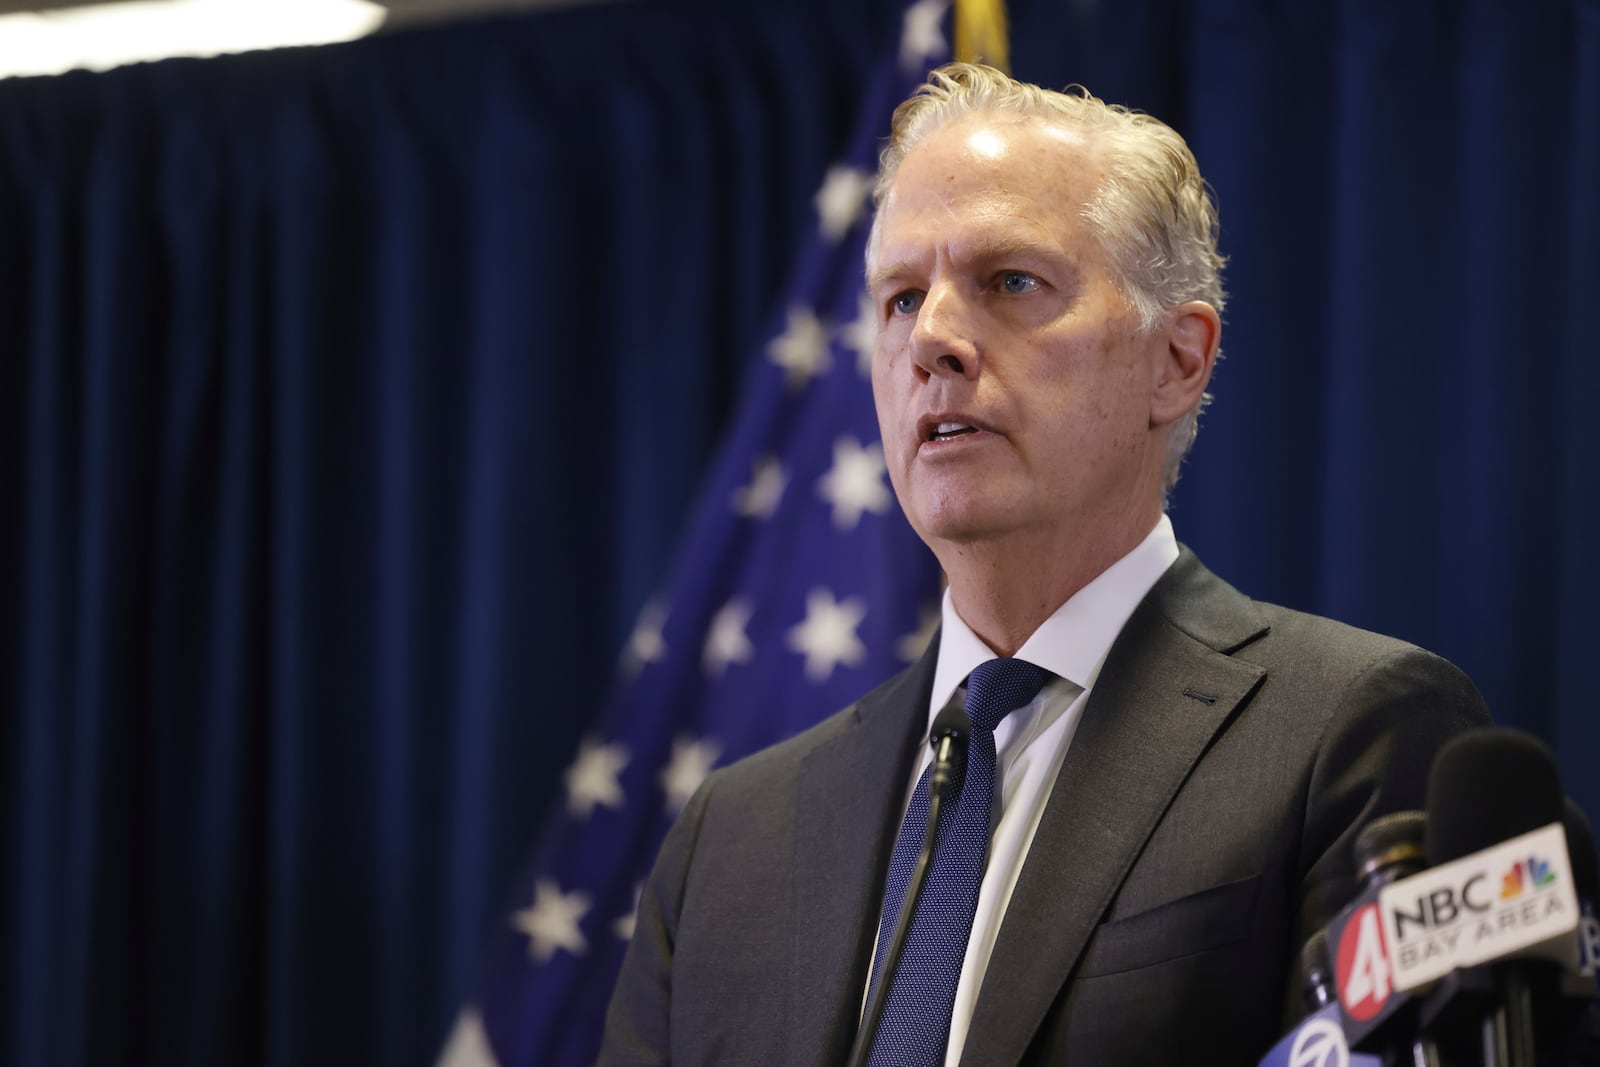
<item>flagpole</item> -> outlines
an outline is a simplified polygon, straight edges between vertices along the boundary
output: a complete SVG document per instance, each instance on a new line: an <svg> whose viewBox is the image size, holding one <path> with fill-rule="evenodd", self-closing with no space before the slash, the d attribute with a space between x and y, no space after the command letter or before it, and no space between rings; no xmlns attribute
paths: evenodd
<svg viewBox="0 0 1600 1067"><path fill-rule="evenodd" d="M954 56L958 61L985 64L1005 72L1010 73L1007 18L1004 0L956 0L954 7Z"/></svg>

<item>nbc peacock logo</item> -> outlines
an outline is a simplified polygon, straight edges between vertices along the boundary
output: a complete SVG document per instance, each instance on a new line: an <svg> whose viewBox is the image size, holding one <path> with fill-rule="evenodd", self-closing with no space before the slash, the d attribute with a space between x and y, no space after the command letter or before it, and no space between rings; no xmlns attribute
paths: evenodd
<svg viewBox="0 0 1600 1067"><path fill-rule="evenodd" d="M1510 869L1503 875L1502 886L1499 896L1501 900L1512 900L1520 896L1526 891L1542 889L1554 884L1557 876L1551 869L1549 861L1540 859L1535 855L1530 855L1526 860L1513 863Z"/></svg>

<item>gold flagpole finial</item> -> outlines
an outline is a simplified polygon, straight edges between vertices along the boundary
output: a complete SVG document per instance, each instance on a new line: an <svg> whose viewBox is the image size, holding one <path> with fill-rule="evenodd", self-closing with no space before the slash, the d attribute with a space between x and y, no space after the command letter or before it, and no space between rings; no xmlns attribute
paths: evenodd
<svg viewBox="0 0 1600 1067"><path fill-rule="evenodd" d="M984 63L1009 74L1008 33L1004 0L955 0L954 13L954 57L963 62Z"/></svg>

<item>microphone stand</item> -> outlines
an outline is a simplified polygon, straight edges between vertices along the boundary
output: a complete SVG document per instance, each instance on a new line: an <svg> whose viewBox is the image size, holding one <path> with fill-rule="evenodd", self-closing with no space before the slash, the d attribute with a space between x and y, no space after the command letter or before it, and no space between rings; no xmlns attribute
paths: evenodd
<svg viewBox="0 0 1600 1067"><path fill-rule="evenodd" d="M848 1061L851 1067L864 1067L871 1052L911 922L936 850L942 801L952 790L963 751L955 747L958 742L964 743L970 731L970 720L961 705L953 703L942 710L936 718L932 732L935 756L929 782L930 798L924 842L911 873L892 936L887 946L880 978L873 990Z"/></svg>
<svg viewBox="0 0 1600 1067"><path fill-rule="evenodd" d="M1533 1067L1535 1060L1532 994L1523 963L1513 960L1503 965L1497 976L1498 1002L1482 1022L1483 1067Z"/></svg>

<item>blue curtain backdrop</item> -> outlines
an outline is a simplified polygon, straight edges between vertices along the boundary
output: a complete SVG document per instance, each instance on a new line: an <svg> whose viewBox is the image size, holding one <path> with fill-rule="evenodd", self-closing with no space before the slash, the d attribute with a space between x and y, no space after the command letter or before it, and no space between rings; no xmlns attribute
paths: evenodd
<svg viewBox="0 0 1600 1067"><path fill-rule="evenodd" d="M579 734L598 712L632 617L667 571L681 520L811 215L810 198L844 141L871 57L898 32L897 4L623 5L393 35L343 46L0 83L0 480L5 490L0 597L0 1061L22 1064L428 1064L436 1052ZM1245 592L1401 635L1445 653L1473 674L1501 721L1535 730L1558 748L1569 791L1600 814L1600 733L1584 686L1600 581L1585 555L1600 509L1587 432L1600 386L1591 319L1600 287L1600 6L1595 0L1083 2L1012 2L1015 72L1050 85L1072 82L1169 119L1189 137L1220 199L1232 297L1217 396L1172 512L1180 536Z"/></svg>

